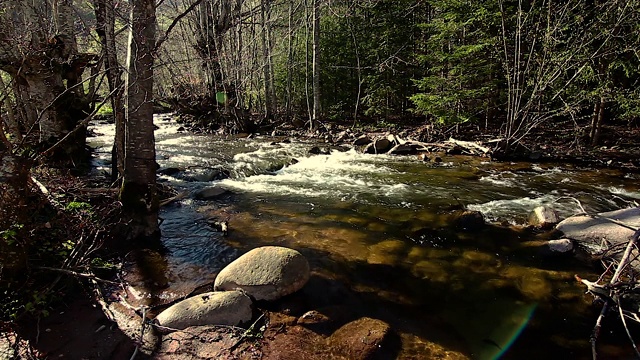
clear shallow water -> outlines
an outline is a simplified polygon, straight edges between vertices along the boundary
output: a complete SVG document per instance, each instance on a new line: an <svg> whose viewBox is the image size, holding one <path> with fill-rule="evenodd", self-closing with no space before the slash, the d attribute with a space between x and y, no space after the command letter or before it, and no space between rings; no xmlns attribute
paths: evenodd
<svg viewBox="0 0 640 360"><path fill-rule="evenodd" d="M211 202L186 199L161 209L163 240L170 253L166 257L169 285L163 291L167 297L183 295L189 289L212 280L223 266L245 251L261 245L281 245L299 249L310 261L314 277L304 291L315 300L310 307L345 306L361 316L377 317L391 324L401 337L403 347L397 358L428 358L444 348L456 355L479 359L506 358L518 359L559 358L590 358L589 335L598 311L573 278L574 273L590 279L597 277L593 269L574 259L544 259L533 247L544 236L510 226L524 224L529 211L542 204L554 206L564 218L580 211L572 197L579 200L588 211L597 212L629 206L640 197L637 175L605 170L584 170L569 166L520 163L494 163L471 157L443 157L443 164L424 163L413 157L374 156L335 150L328 155L307 155L313 144L298 142L272 144L273 139L218 139L210 136L181 134L167 116L156 119L157 160L161 167L179 167L195 177L223 168L230 171L231 178L219 181L187 181L168 176L160 177L181 191L191 192L216 184L234 193ZM501 225L470 233L451 228L450 210L462 204L482 212L489 222ZM212 231L203 222L208 216L229 220L231 231L228 237ZM95 131L105 135L92 138L94 146L109 143L113 135L111 126L98 126ZM626 350L603 335L608 357L624 356ZM104 166L108 156L99 150L96 167ZM299 162L284 168L293 158Z"/></svg>

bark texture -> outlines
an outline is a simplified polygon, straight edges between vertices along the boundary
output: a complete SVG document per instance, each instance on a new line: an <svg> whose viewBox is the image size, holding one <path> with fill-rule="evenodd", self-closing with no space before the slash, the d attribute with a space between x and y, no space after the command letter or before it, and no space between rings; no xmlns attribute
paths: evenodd
<svg viewBox="0 0 640 360"><path fill-rule="evenodd" d="M126 99L127 114L126 118L125 135L124 180L120 194L123 206L130 218L131 238L154 238L159 235L158 220L158 196L155 181L156 172L154 131L153 118L153 73L156 20L154 0L132 0L131 19L132 26L129 41L129 47L127 60L128 74L126 85L127 92Z"/></svg>

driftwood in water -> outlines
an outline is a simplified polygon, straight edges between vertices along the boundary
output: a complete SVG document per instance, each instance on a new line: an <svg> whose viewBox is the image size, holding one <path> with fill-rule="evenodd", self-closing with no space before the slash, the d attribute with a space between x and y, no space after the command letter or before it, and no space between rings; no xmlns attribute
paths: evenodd
<svg viewBox="0 0 640 360"><path fill-rule="evenodd" d="M454 154L454 153L481 156L487 156L491 154L491 149L475 142L463 141L450 138L449 140L442 142L433 142L427 143L418 141L408 140L395 146L386 153L391 154L396 154L409 153L419 151L445 151Z"/></svg>

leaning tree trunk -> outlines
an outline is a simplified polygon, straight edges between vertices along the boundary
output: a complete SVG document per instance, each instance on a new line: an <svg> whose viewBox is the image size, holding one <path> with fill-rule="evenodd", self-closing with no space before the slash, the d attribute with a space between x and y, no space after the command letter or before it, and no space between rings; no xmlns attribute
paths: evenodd
<svg viewBox="0 0 640 360"><path fill-rule="evenodd" d="M158 196L155 181L156 176L155 147L153 117L153 74L156 18L155 13L154 0L133 0L131 12L131 32L129 38L129 46L127 60L128 74L126 82L126 107L127 111L125 133L124 181L121 189L120 196L124 209L130 221L130 238L138 240L149 239L155 239L159 236L158 219Z"/></svg>

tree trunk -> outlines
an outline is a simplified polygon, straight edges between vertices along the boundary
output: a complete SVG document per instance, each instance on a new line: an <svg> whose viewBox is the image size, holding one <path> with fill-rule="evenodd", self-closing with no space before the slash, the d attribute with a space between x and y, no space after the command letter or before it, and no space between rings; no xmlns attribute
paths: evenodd
<svg viewBox="0 0 640 360"><path fill-rule="evenodd" d="M158 197L155 180L156 176L155 147L153 117L153 51L155 44L155 31L156 27L155 6L155 0L133 0L130 17L131 23L127 61L128 74L126 84L126 119L125 134L124 181L121 189L120 196L124 209L130 220L130 237L134 239L155 239L159 238L158 217Z"/></svg>
<svg viewBox="0 0 640 360"><path fill-rule="evenodd" d="M11 75L14 81L13 88L19 114L27 134L38 134L34 129L39 128L39 141L28 137L27 141L31 143L41 143L34 147L44 149L66 136L89 113L82 86L73 87L77 82L82 71L86 65L85 59L78 57L73 24L74 15L73 0L25 1L6 0L6 7L9 11L0 13L0 25L6 38L15 38L11 47L0 46L0 67ZM50 159L60 160L68 164L76 164L80 160L84 160L86 154L85 147L86 131L77 131L73 136L68 138L62 145L47 155Z"/></svg>
<svg viewBox="0 0 640 360"><path fill-rule="evenodd" d="M117 52L115 40L115 13L113 4L111 0L95 0L96 25L96 31L98 34L103 48L104 60L110 93L113 92L111 102L115 124L115 132L114 145L112 151L112 180L115 181L124 175L124 134L125 112L123 99L124 87L122 83L122 72L117 57ZM115 88L120 90L114 92Z"/></svg>
<svg viewBox="0 0 640 360"><path fill-rule="evenodd" d="M271 65L270 32L269 16L270 12L269 0L262 0L261 5L262 31L261 36L263 52L263 60L264 64L263 68L265 101L265 118L269 119L273 118L275 99L273 87L273 77Z"/></svg>
<svg viewBox="0 0 640 360"><path fill-rule="evenodd" d="M288 43L287 48L287 63L286 86L286 111L287 119L291 121L292 115L292 83L293 61L293 25L292 27L293 19L293 9L294 5L293 0L290 0L289 4L288 21L288 26L287 39Z"/></svg>
<svg viewBox="0 0 640 360"><path fill-rule="evenodd" d="M9 96L5 96L3 104L0 104L0 106L4 105L7 113L6 118L7 132L17 141L22 141L22 136L19 124L10 99ZM10 90L6 85L3 80L0 73L0 88L2 88L4 92L8 93Z"/></svg>
<svg viewBox="0 0 640 360"><path fill-rule="evenodd" d="M594 111L592 116L592 120L590 132L590 143L592 147L598 146L599 142L601 131L602 126L604 122L604 114L606 106L604 97L600 97L599 101L594 105Z"/></svg>
<svg viewBox="0 0 640 360"><path fill-rule="evenodd" d="M312 74L313 80L313 110L312 121L310 125L310 129L314 129L316 123L321 116L321 102L320 79L320 0L313 0L313 46L312 50L313 56Z"/></svg>

